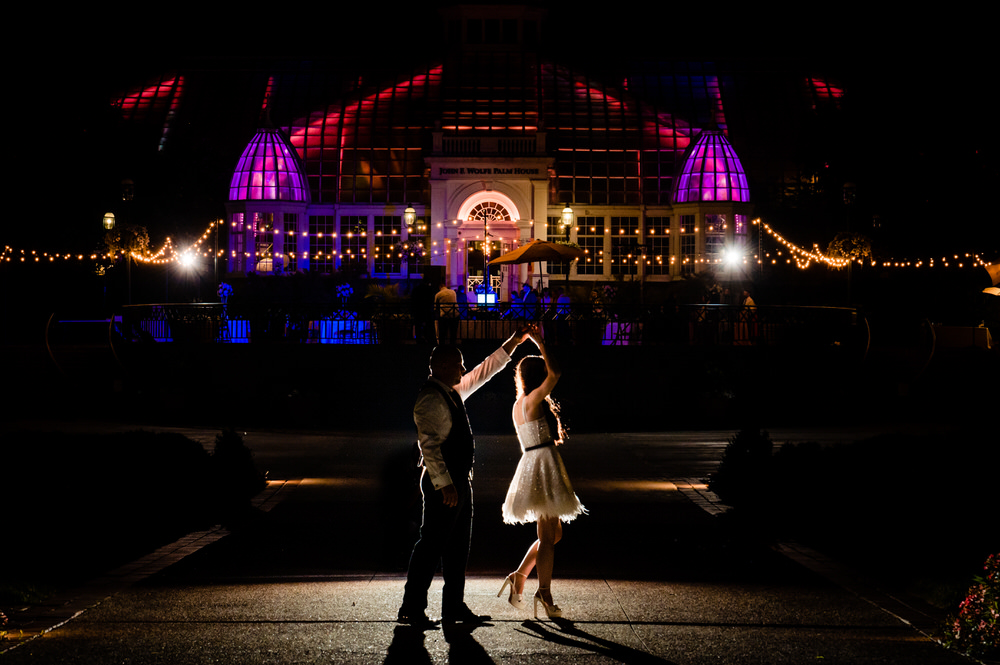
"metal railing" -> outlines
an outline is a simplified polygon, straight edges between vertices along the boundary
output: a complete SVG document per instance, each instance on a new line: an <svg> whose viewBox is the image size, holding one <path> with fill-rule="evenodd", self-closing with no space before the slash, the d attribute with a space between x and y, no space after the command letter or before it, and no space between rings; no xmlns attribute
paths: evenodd
<svg viewBox="0 0 1000 665"><path fill-rule="evenodd" d="M211 303L140 305L124 307L117 333L128 343L258 343L265 342L319 344L396 344L435 339L438 318L458 318L458 338L466 340L503 340L527 322L540 323L548 340L556 343L611 346L684 345L832 345L857 343L867 332L854 308L780 306L676 305L666 306L569 304L543 310L542 306L504 303L489 307L460 304L419 311L408 304L345 303L334 305L239 306Z"/></svg>

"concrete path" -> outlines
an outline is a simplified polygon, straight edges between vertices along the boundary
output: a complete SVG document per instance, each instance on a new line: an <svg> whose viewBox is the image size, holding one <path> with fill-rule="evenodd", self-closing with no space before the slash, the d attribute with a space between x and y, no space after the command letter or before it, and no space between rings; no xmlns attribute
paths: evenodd
<svg viewBox="0 0 1000 665"><path fill-rule="evenodd" d="M197 533L18 618L28 631L18 645L0 655L2 663L677 663L920 663L929 665L972 662L937 645L924 634L938 618L934 613L891 597L820 554L790 543L768 548L731 532L714 498L698 477L662 475L658 459L670 459L669 468L685 472L701 466L685 466L644 437L615 437L616 456L586 455L587 439L581 436L579 452L565 451L577 491L591 512L568 526L557 550L555 595L567 618L560 621L537 620L495 597L504 575L512 569L533 537L531 527L503 526L498 517L510 455L510 437L479 437L476 531L470 561L467 602L474 611L492 616L479 628L420 631L394 623L403 587L408 541L388 535L408 528L391 520L400 513L412 515L387 488L386 471L370 473L372 450L385 460L386 442L376 436L361 446L351 437L322 437L320 442L285 433L281 450L296 449L295 459L327 459L332 467L306 466L318 474L274 479L257 499L261 517L257 525L232 533L220 527ZM262 448L257 460L286 472L298 467L281 452ZM440 581L432 587L429 614L439 613Z"/></svg>

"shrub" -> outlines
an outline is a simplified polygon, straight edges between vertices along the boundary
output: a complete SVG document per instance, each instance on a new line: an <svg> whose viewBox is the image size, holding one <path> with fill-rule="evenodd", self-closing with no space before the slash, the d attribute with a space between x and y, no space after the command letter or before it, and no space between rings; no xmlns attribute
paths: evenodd
<svg viewBox="0 0 1000 665"><path fill-rule="evenodd" d="M1000 600L1000 553L989 556L984 566L985 576L977 576L965 599L960 603L957 615L950 618L944 629L944 642L947 646L958 649L974 657L987 657L994 658L1000 655L1000 610L997 605Z"/></svg>
<svg viewBox="0 0 1000 665"><path fill-rule="evenodd" d="M997 656L1000 631L997 604L1000 593L1000 552L989 558L986 572L966 594L968 573L977 569L986 553L996 552L995 508L997 501L995 470L1000 462L1000 450L976 427L957 427L952 430L886 434L850 443L822 446L815 443L786 443L772 455L766 433L743 431L734 436L710 485L723 501L737 509L733 514L762 538L793 538L860 569L896 589L920 596L937 607L949 607L965 596L957 615L949 622L943 642L972 655Z"/></svg>
<svg viewBox="0 0 1000 665"><path fill-rule="evenodd" d="M730 438L720 465L716 472L711 475L709 487L725 503L732 506L756 507L764 502L769 485L773 444L767 431L754 428L741 430Z"/></svg>
<svg viewBox="0 0 1000 665"><path fill-rule="evenodd" d="M112 433L12 432L9 439L22 442L6 451L0 474L3 507L12 518L4 531L4 547L0 548L0 606L36 602L62 584L77 582L147 552L186 533L219 523L235 508L249 509L249 499L266 485L262 475L255 470L252 455L237 434L225 431L218 438L214 455L209 455L201 444L178 433L138 431Z"/></svg>
<svg viewBox="0 0 1000 665"><path fill-rule="evenodd" d="M233 430L229 429L217 434L212 459L214 467L219 503L223 519L227 521L239 516L239 512L249 507L249 501L266 487L266 474L258 472L253 459L253 453L244 443L242 436Z"/></svg>

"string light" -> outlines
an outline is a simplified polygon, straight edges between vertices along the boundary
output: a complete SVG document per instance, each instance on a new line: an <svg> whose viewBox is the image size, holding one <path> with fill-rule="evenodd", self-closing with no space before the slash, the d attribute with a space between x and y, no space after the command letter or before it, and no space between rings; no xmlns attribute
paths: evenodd
<svg viewBox="0 0 1000 665"><path fill-rule="evenodd" d="M753 223L758 224L778 243L789 251L792 257L785 262L789 264L794 260L799 269L806 269L814 263L821 264L836 268L842 268L854 261L861 265L867 263L862 259L854 259L843 257L834 257L824 254L816 243L811 250L807 250L786 239L771 227L757 218ZM940 265L947 268L953 265L962 268L967 266L976 267L984 267L991 265L978 254L966 253L961 256L955 253L950 260L947 256L941 258ZM924 266L935 267L935 260L932 258L927 261L921 260L910 261L906 260L888 259L878 260L871 258L867 264L873 266L907 268L912 267L919 268ZM772 265L777 262L772 259ZM780 250L776 253L781 256Z"/></svg>
<svg viewBox="0 0 1000 665"><path fill-rule="evenodd" d="M767 232L773 239L791 252L797 265L801 269L808 268L813 262L822 263L835 268L841 268L846 266L850 263L851 259L839 257L830 257L821 252L818 245L814 244L812 250L807 250L787 240L767 224L758 219L753 221L760 224L763 230Z"/></svg>
<svg viewBox="0 0 1000 665"><path fill-rule="evenodd" d="M790 241L768 224L756 218L752 223L759 226L781 247L788 251L789 257L784 259L784 263L806 269L814 265L824 265L835 268L844 268L853 261L859 264L886 268L985 267L991 264L976 253L955 254L935 258L908 260L902 259L855 259L826 255L815 242L812 249L806 249ZM166 238L162 247L156 251L134 252L129 256L137 262L155 265L163 265L181 261L184 256L196 256L211 257L215 252L201 247L221 225L222 221L212 221L198 239L185 250L179 252L174 246L171 238ZM5 245L0 253L0 264L19 263L55 263L59 260L66 261L91 261L98 262L118 259L122 256L103 253L86 254L18 249ZM722 259L692 258L683 255L680 260L682 264L718 264ZM763 257L757 255L756 260L761 265L767 257L774 266L779 261L766 252ZM432 241L431 254L437 256L443 251L437 247L437 241ZM445 239L444 254L451 250L451 239ZM319 237L337 238L337 233L320 233ZM218 250L219 257L226 256L226 250ZM668 261L673 264L678 259L672 255ZM775 255L782 257L782 252L779 248ZM367 233L361 230L360 237L366 237ZM360 251L363 255L367 248L361 247ZM463 252L459 245L454 251ZM585 262L591 262L592 257L588 256ZM662 264L662 258L658 256L656 260ZM355 235L348 232L347 237L351 238ZM603 255L597 261L603 264ZM315 258L323 256L321 251Z"/></svg>
<svg viewBox="0 0 1000 665"><path fill-rule="evenodd" d="M167 236L162 247L156 251L132 252L128 255L137 262L158 265L162 265L174 262L180 262L186 257L200 256L209 257L213 255L213 251L201 248L204 242L216 231L221 222L213 221L204 232L187 250L179 251L174 247L172 239ZM33 250L17 249L6 244L0 254L0 263L21 262L25 263L30 261L40 263L43 259L53 263L55 259L85 261L103 261L122 259L122 254L93 253L89 255L66 253L50 253ZM219 250L219 256L224 256L224 250Z"/></svg>

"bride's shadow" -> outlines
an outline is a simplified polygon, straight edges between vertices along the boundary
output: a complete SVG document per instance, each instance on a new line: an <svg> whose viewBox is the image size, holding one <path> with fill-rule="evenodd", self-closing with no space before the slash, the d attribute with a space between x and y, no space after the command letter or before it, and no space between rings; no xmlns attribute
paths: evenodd
<svg viewBox="0 0 1000 665"><path fill-rule="evenodd" d="M605 656L617 662L633 665L676 665L669 661L646 652L611 641L584 631L571 621L562 618L550 619L558 627L558 631L551 630L547 623L536 621L526 621L521 624L523 632L527 632L547 641L567 646L590 651L596 654Z"/></svg>

